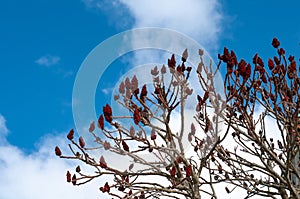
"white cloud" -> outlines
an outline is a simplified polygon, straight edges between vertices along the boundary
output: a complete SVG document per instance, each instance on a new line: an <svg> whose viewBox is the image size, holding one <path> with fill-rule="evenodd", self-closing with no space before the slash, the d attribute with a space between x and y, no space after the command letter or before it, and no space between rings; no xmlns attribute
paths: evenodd
<svg viewBox="0 0 300 199"><path fill-rule="evenodd" d="M75 74L74 73L72 70L66 70L62 68L57 68L55 72L57 74L62 76L62 78L66 78L71 77Z"/></svg>
<svg viewBox="0 0 300 199"><path fill-rule="evenodd" d="M45 55L36 60L35 59L35 63L41 66L43 66L47 68L51 68L49 67L56 65L60 63L61 59L59 56L55 56L47 54L48 55ZM54 67L56 68L52 68L54 73L58 74L59 75L63 78L68 78L73 76L74 75L74 71L73 70L69 70L61 67Z"/></svg>
<svg viewBox="0 0 300 199"><path fill-rule="evenodd" d="M108 95L112 93L113 88L104 88L100 90L102 91L102 93L106 95Z"/></svg>
<svg viewBox="0 0 300 199"><path fill-rule="evenodd" d="M6 120L0 113L0 137L5 136L7 135L9 131L8 130L6 126Z"/></svg>
<svg viewBox="0 0 300 199"><path fill-rule="evenodd" d="M74 72L70 70L65 72L64 73L63 77L65 78L70 77L74 75Z"/></svg>
<svg viewBox="0 0 300 199"><path fill-rule="evenodd" d="M105 11L107 7L114 8L112 13L110 8L108 13L110 17L114 18L114 15L119 15L115 22L122 21L124 24L124 18L134 22L125 24L134 24L132 28L151 27L170 28L184 33L198 41L206 48L215 49L218 44L220 34L222 30L222 21L224 20L224 16L221 10L221 6L218 0L163 0L165 1L157 0L146 0L142 1L138 0L116 0L112 1L94 0L83 0L83 1L87 7L94 7ZM122 16L120 16L120 9L122 12Z"/></svg>
<svg viewBox="0 0 300 199"><path fill-rule="evenodd" d="M125 24L130 24L130 28L154 27L171 29L185 34L192 39L199 43L209 52L217 49L220 35L222 31L222 23L224 20L224 16L222 12L222 8L218 0L166 0L162 1L156 0L115 0L111 1L105 0L82 0L88 8L95 8L107 13L109 20L114 20L116 24L120 23ZM132 47L147 45L147 42L152 44L160 43L154 46L160 46L165 49L160 50L156 49L144 49L141 51L136 50L127 57L122 59L124 65L130 66L130 69L140 65L151 63L165 63L170 56L170 54L163 51L167 48L171 54L177 52L182 53L187 47L190 54L188 61L191 61L193 57L198 57L198 49L191 49L192 46L180 40L177 34L157 35L150 31L148 35L141 36L134 32L132 34L129 42ZM132 23L123 23L124 19L128 20ZM192 66L197 67L197 65Z"/></svg>
<svg viewBox="0 0 300 199"><path fill-rule="evenodd" d="M51 55L45 55L36 60L35 61L36 64L48 67L58 64L59 60L60 62L60 57Z"/></svg>
<svg viewBox="0 0 300 199"><path fill-rule="evenodd" d="M223 16L221 12L221 7L217 0L166 0L162 1L158 0L146 0L142 1L138 0L118 0L125 5L133 19L134 19L133 28L151 27L166 28L186 34L186 36L196 41L201 45L209 52L217 49L219 41L219 37L222 30L222 24ZM139 35L133 35L134 41L132 41L132 46L143 43L157 41L161 44L168 43L162 46L168 46L172 53L173 53L179 50L183 52L184 49L188 48L191 55L197 54L198 49L194 49L186 43L182 43L175 34L171 34L161 39L161 35L152 35L152 33L146 36L146 40L143 36L143 41L139 40ZM158 60L165 61L167 60L162 58L167 56L166 53L159 51L148 51L142 52L136 51L132 63L133 65L140 64L139 61L143 63L148 63L153 60Z"/></svg>
<svg viewBox="0 0 300 199"><path fill-rule="evenodd" d="M60 135L58 136L47 136L41 139L41 140L37 145L37 149L32 153L26 154L19 148L8 143L7 141L3 142L0 139L0 168L1 172L0 185L0 198L11 199L39 199L43 198L45 199L68 198L77 199L107 197L100 193L98 187L103 185L98 181L92 182L82 186L75 187L68 183L67 184L65 176L68 169L74 174L75 167L74 162L60 159L54 155L54 147L57 145L67 147L62 147L63 152L69 151L67 145L64 141L66 140L65 135ZM0 114L0 133L4 134L8 132L5 122L5 118Z"/></svg>
<svg viewBox="0 0 300 199"><path fill-rule="evenodd" d="M99 179L99 181L91 182L85 185L78 187L74 187L70 184L66 183L65 176L67 170L74 172L75 166L73 161L69 161L55 157L53 149L57 145L66 147L61 147L64 154L68 150L66 142L65 133L57 136L49 135L44 137L38 143L36 149L33 153L26 154L21 149L6 142L0 142L0 169L1 173L0 184L0 198L11 199L38 199L42 198L46 199L61 198L71 198L75 199L94 198L110 198L100 193L98 188L103 185L104 179ZM225 185L221 184L216 186L217 194L224 196L221 198L238 198L242 195L246 195L245 191L240 190L236 190L231 194L227 194L224 189ZM6 125L5 119L0 113L0 133L5 136L9 131ZM268 132L276 132L276 125L272 125L272 120L267 120L268 123L267 128ZM177 125L176 118L178 119L181 117L175 117L173 122L174 129ZM187 152L187 154L192 153L192 152Z"/></svg>
<svg viewBox="0 0 300 199"><path fill-rule="evenodd" d="M147 0L143 1L135 0L119 0L127 6L135 20L135 27L153 27L151 26L166 28L170 28L187 34L187 35L192 37L205 46L207 44L216 45L218 41L218 37L221 30L221 25L222 15L220 12L220 6L217 0L166 0L162 1L158 0Z"/></svg>
<svg viewBox="0 0 300 199"><path fill-rule="evenodd" d="M82 1L85 5L89 7L89 5L90 7L93 2L93 0L82 0Z"/></svg>
<svg viewBox="0 0 300 199"><path fill-rule="evenodd" d="M103 12L107 13L108 17L108 21L107 21L109 24L121 29L127 29L130 24L132 24L132 18L128 16L128 10L124 4L119 0L82 0L82 1L89 10L99 10Z"/></svg>

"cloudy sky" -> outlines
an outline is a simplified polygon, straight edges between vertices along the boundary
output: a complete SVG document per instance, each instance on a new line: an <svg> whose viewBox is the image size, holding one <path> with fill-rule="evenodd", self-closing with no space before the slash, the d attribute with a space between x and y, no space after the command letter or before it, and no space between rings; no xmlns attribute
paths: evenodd
<svg viewBox="0 0 300 199"><path fill-rule="evenodd" d="M253 55L257 52L265 59L275 53L270 44L273 37L277 36L288 52L299 58L300 50L299 2L295 0L284 2L276 0L270 1L194 0L56 0L12 0L0 2L0 56L1 60L0 73L0 179L0 198L10 199L69 198L102 198L93 184L78 188L73 187L65 183L65 171L73 166L71 162L59 160L53 155L53 149L55 145L65 145L65 133L74 126L72 111L72 92L76 75L83 61L93 48L106 39L120 32L134 28L151 27L169 28L183 33L197 41L205 47L215 61L218 53L222 52L224 46L234 50L239 58L251 59ZM115 63L113 69L107 69L106 76L97 91L97 105L102 106L109 97L107 96L114 86L108 79L121 77L119 66L124 71L131 67L119 65L128 63L120 58L121 62Z"/></svg>

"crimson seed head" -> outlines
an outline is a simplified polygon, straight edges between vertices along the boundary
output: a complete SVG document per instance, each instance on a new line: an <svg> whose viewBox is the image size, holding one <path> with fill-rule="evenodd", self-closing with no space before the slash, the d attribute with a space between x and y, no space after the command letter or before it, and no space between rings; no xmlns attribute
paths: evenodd
<svg viewBox="0 0 300 199"><path fill-rule="evenodd" d="M293 71L296 70L296 61L294 60L292 60L290 64L290 66Z"/></svg>
<svg viewBox="0 0 300 199"><path fill-rule="evenodd" d="M230 60L230 56L228 48L224 47L223 52L223 57L222 55L223 62L228 62Z"/></svg>
<svg viewBox="0 0 300 199"><path fill-rule="evenodd" d="M67 137L70 141L71 140L74 138L74 129L71 129L68 134Z"/></svg>
<svg viewBox="0 0 300 199"><path fill-rule="evenodd" d="M240 59L242 60L238 63L238 71L241 75L245 74L246 70L246 66L247 64L245 60L244 59Z"/></svg>
<svg viewBox="0 0 300 199"><path fill-rule="evenodd" d="M110 185L109 187L108 182L106 182L104 186L104 190L108 192L110 192Z"/></svg>
<svg viewBox="0 0 300 199"><path fill-rule="evenodd" d="M166 68L164 64L161 69L161 73L164 74L166 73Z"/></svg>
<svg viewBox="0 0 300 199"><path fill-rule="evenodd" d="M104 186L105 187L100 187L100 191L104 192L102 193L108 192L109 194L110 188L108 184L108 182L106 182Z"/></svg>
<svg viewBox="0 0 300 199"><path fill-rule="evenodd" d="M294 56L290 55L288 59L291 63L294 59Z"/></svg>
<svg viewBox="0 0 300 199"><path fill-rule="evenodd" d="M74 174L72 178L72 184L75 185L76 185L77 179L76 178L76 174Z"/></svg>
<svg viewBox="0 0 300 199"><path fill-rule="evenodd" d="M135 109L134 112L133 116L134 120L134 122L137 126L138 124L141 120L140 113L138 109Z"/></svg>
<svg viewBox="0 0 300 199"><path fill-rule="evenodd" d="M253 60L252 58L253 64L257 64L258 62L257 58L258 60L258 54L256 53L253 58Z"/></svg>
<svg viewBox="0 0 300 199"><path fill-rule="evenodd" d="M188 57L188 51L189 50L185 49L182 55L182 61L185 62L186 62L186 61Z"/></svg>
<svg viewBox="0 0 300 199"><path fill-rule="evenodd" d="M193 123L191 125L191 134L194 135L196 131L196 129Z"/></svg>
<svg viewBox="0 0 300 199"><path fill-rule="evenodd" d="M105 150L109 150L110 148L110 143L106 141L103 143L103 146Z"/></svg>
<svg viewBox="0 0 300 199"><path fill-rule="evenodd" d="M230 53L231 57L231 60L233 65L237 65L238 63L236 55L235 55L234 51L231 51L231 55Z"/></svg>
<svg viewBox="0 0 300 199"><path fill-rule="evenodd" d="M102 114L101 114L98 120L98 126L102 131L104 128L104 118Z"/></svg>
<svg viewBox="0 0 300 199"><path fill-rule="evenodd" d="M124 150L128 152L129 152L129 147L125 141L123 139L122 141L122 145Z"/></svg>
<svg viewBox="0 0 300 199"><path fill-rule="evenodd" d="M68 170L66 176L67 179L67 182L71 182L71 174Z"/></svg>
<svg viewBox="0 0 300 199"><path fill-rule="evenodd" d="M81 170L80 166L77 166L76 168L76 172L78 172L78 174Z"/></svg>
<svg viewBox="0 0 300 199"><path fill-rule="evenodd" d="M111 108L107 103L106 106L103 107L103 112L105 120L110 123L112 122L112 109Z"/></svg>
<svg viewBox="0 0 300 199"><path fill-rule="evenodd" d="M85 144L85 142L82 136L80 136L79 141L80 146L83 148L84 148Z"/></svg>
<svg viewBox="0 0 300 199"><path fill-rule="evenodd" d="M121 82L119 88L119 92L122 94L126 93L125 92L125 86L124 82Z"/></svg>
<svg viewBox="0 0 300 199"><path fill-rule="evenodd" d="M176 65L175 56L176 55L172 54L171 59L168 59L168 65L169 67L174 69Z"/></svg>
<svg viewBox="0 0 300 199"><path fill-rule="evenodd" d="M57 156L61 156L62 154L62 153L59 147L57 145L55 148L55 153Z"/></svg>
<svg viewBox="0 0 300 199"><path fill-rule="evenodd" d="M279 40L277 38L273 38L272 42L272 46L275 48L277 48L280 44Z"/></svg>
<svg viewBox="0 0 300 199"><path fill-rule="evenodd" d="M257 59L257 64L258 64L263 67L264 67L264 63L262 59L259 57Z"/></svg>
<svg viewBox="0 0 300 199"><path fill-rule="evenodd" d="M170 171L169 171L171 176L174 177L175 177L176 171L176 169L174 165Z"/></svg>
<svg viewBox="0 0 300 199"><path fill-rule="evenodd" d="M158 67L156 66L155 65L154 69L151 70L151 75L156 76L159 74Z"/></svg>
<svg viewBox="0 0 300 199"><path fill-rule="evenodd" d="M192 166L190 165L185 168L186 173L186 177L190 177L192 173Z"/></svg>
<svg viewBox="0 0 300 199"><path fill-rule="evenodd" d="M273 60L269 58L268 61L268 65L270 70L272 70L274 68L274 64Z"/></svg>
<svg viewBox="0 0 300 199"><path fill-rule="evenodd" d="M279 61L278 57L274 56L274 60L277 66L278 65L280 64L280 59Z"/></svg>
<svg viewBox="0 0 300 199"><path fill-rule="evenodd" d="M146 85L143 85L142 90L140 96L141 100L142 99L146 96L147 96L147 89Z"/></svg>
<svg viewBox="0 0 300 199"><path fill-rule="evenodd" d="M134 90L138 88L138 80L136 76L137 75L134 75L131 81L131 89Z"/></svg>
<svg viewBox="0 0 300 199"><path fill-rule="evenodd" d="M95 129L95 122L94 121L92 122L91 123L89 128L89 132L93 132Z"/></svg>
<svg viewBox="0 0 300 199"><path fill-rule="evenodd" d="M100 167L105 169L106 167L107 169L107 164L103 156L101 156L100 159Z"/></svg>
<svg viewBox="0 0 300 199"><path fill-rule="evenodd" d="M285 54L285 50L283 48L279 48L281 49L278 49L278 54L280 55L284 55Z"/></svg>
<svg viewBox="0 0 300 199"><path fill-rule="evenodd" d="M152 129L151 134L151 140L155 140L156 138L157 137L154 129Z"/></svg>
<svg viewBox="0 0 300 199"><path fill-rule="evenodd" d="M199 49L198 53L199 53L200 56L203 56L204 52L204 50L203 49Z"/></svg>
<svg viewBox="0 0 300 199"><path fill-rule="evenodd" d="M179 164L183 162L183 160L181 156L178 156L176 159L177 163L179 163Z"/></svg>
<svg viewBox="0 0 300 199"><path fill-rule="evenodd" d="M125 85L126 89L131 89L131 83L129 78L127 77L125 80Z"/></svg>

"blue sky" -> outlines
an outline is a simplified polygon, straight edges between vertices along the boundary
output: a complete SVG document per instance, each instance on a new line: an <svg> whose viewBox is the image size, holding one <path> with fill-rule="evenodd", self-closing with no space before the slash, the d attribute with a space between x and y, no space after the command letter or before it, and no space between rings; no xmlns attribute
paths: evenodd
<svg viewBox="0 0 300 199"><path fill-rule="evenodd" d="M275 52L271 45L272 38L277 36L288 53L293 53L298 59L300 52L300 39L299 12L300 2L295 0L284 2L276 0L270 1L264 1L254 0L250 1L218 0L211 1L205 0L191 0L184 2L180 0L162 2L158 1L114 0L33 0L29 1L11 0L0 2L0 56L1 60L0 73L0 146L17 154L19 160L28 160L28 165L41 163L48 147L51 155L54 146L59 138L64 137L64 133L74 126L72 111L72 90L77 71L88 53L102 41L120 32L131 28L153 26L171 28L184 33L201 43L210 53L214 59L222 50L224 46L234 50L239 58L245 58L249 61L257 51L265 59L269 56L273 56ZM15 172L6 154L0 152L0 168L5 168L9 178L9 172ZM106 98L104 87L110 88L112 85L103 82L97 94L99 100L97 104L104 105ZM58 163L53 158L52 165L61 165L64 174L64 168L68 168L69 163ZM13 195L2 195L0 188L0 198L20 198ZM28 170L34 172L51 172L47 168L35 170ZM116 72L112 69L107 72L107 79ZM24 192L25 198L36 198L31 195ZM4 183L4 178L0 178L0 187ZM115 63L114 69L124 62Z"/></svg>
<svg viewBox="0 0 300 199"><path fill-rule="evenodd" d="M99 12L91 11L80 1L44 1L2 1L0 7L1 29L0 33L1 47L1 87L2 95L0 105L1 112L7 120L11 132L7 139L12 143L29 150L34 146L35 141L39 139L43 134L53 132L65 130L73 126L72 122L71 105L72 88L76 73L81 63L90 50L100 42L118 31L113 27L107 23L107 16ZM55 58L60 59L55 62L51 63ZM43 57L47 59L42 62Z"/></svg>

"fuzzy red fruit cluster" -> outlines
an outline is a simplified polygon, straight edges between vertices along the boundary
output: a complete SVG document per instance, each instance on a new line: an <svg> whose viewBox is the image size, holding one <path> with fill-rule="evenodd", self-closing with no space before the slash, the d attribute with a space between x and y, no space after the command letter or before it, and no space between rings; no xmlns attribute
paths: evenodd
<svg viewBox="0 0 300 199"><path fill-rule="evenodd" d="M105 120L110 123L112 122L112 109L111 108L107 103L106 106L103 107L103 112Z"/></svg>
<svg viewBox="0 0 300 199"><path fill-rule="evenodd" d="M100 159L100 167L106 169L107 168L107 164L103 156L101 156Z"/></svg>
<svg viewBox="0 0 300 199"><path fill-rule="evenodd" d="M175 59L175 55L173 53L170 60L169 58L168 61L168 66L173 69L175 69L176 63Z"/></svg>
<svg viewBox="0 0 300 199"><path fill-rule="evenodd" d="M83 149L85 146L85 142L82 136L80 136L79 140L79 144Z"/></svg>
<svg viewBox="0 0 300 199"><path fill-rule="evenodd" d="M123 139L122 141L122 145L124 150L128 152L129 152L129 147L125 141Z"/></svg>
<svg viewBox="0 0 300 199"><path fill-rule="evenodd" d="M71 129L68 134L67 137L69 140L75 139L74 138L74 129Z"/></svg>
<svg viewBox="0 0 300 199"><path fill-rule="evenodd" d="M102 193L108 192L109 194L110 190L110 185L109 187L108 183L107 181L103 187L100 187L100 191L104 192Z"/></svg>
<svg viewBox="0 0 300 199"><path fill-rule="evenodd" d="M101 114L98 119L98 126L102 131L104 128L104 118L102 114Z"/></svg>
<svg viewBox="0 0 300 199"><path fill-rule="evenodd" d="M57 156L61 156L62 154L62 153L59 147L57 145L55 148L55 153Z"/></svg>
<svg viewBox="0 0 300 199"><path fill-rule="evenodd" d="M134 122L137 126L141 120L140 113L138 109L135 109L133 115Z"/></svg>

